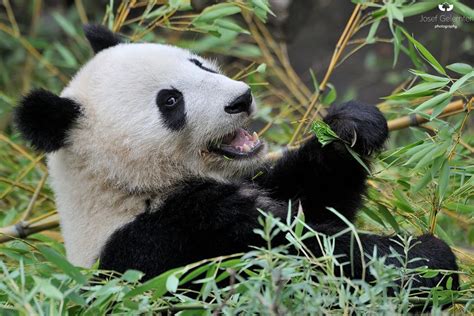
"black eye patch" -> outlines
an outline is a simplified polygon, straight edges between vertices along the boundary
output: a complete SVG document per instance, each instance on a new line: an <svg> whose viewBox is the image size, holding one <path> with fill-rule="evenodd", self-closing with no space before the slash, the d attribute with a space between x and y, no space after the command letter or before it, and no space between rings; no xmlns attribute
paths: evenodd
<svg viewBox="0 0 474 316"><path fill-rule="evenodd" d="M206 67L198 60L194 58L188 60L190 61L200 68L206 71L213 73L217 73L217 72L211 69Z"/></svg>
<svg viewBox="0 0 474 316"><path fill-rule="evenodd" d="M170 129L174 131L178 131L185 127L186 120L185 105L184 98L182 94L179 90L175 89L163 89L158 92L156 99L156 103L161 114L164 122L166 126Z"/></svg>

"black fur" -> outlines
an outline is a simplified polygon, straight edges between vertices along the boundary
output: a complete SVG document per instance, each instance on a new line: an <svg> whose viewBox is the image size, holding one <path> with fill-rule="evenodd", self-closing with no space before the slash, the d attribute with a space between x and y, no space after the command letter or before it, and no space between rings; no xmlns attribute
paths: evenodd
<svg viewBox="0 0 474 316"><path fill-rule="evenodd" d="M128 269L137 269L145 272L147 279L170 269L206 258L249 250L250 245L263 246L263 240L252 231L259 227L257 208L286 219L289 199L302 201L307 223L319 232L332 236L346 227L329 214L324 206L332 206L352 220L365 189L366 172L346 151L345 147L335 142L323 148L314 139L294 153L289 153L253 183L246 180L241 180L225 184L213 180L191 179L179 186L158 210L148 210L114 233L109 239L100 256L100 264L102 268L123 272ZM349 126L355 128L359 143L354 147L363 155L380 149L387 136L386 121L376 108L353 103L331 108L326 120L341 137L351 138ZM455 257L450 248L442 241L430 235L425 235L414 239L419 243L410 250L409 258L422 258L427 260L410 262L411 268L427 265L431 268L457 270ZM336 253L352 263L344 267L344 275L355 278L362 278L361 252L356 247L351 251L351 235L347 233L336 238ZM403 254L402 249L388 236L359 234L365 254L372 255L375 246L379 256L388 256L391 248ZM431 279L418 278L417 286L433 287L441 280L439 276ZM316 256L323 254L315 239L307 239L306 244ZM287 244L283 233L273 239L273 245ZM397 266L402 265L398 261L390 257L386 262ZM453 274L453 287L459 287L458 276ZM370 272L366 271L367 280L371 281ZM376 131L366 130L369 126Z"/></svg>
<svg viewBox="0 0 474 316"><path fill-rule="evenodd" d="M156 103L158 107L165 125L171 130L178 131L185 127L186 121L185 103L184 98L181 92L175 89L165 89L158 92L156 99ZM173 98L177 101L171 105L167 104L168 98Z"/></svg>
<svg viewBox="0 0 474 316"><path fill-rule="evenodd" d="M97 53L107 48L115 46L123 42L120 37L114 33L110 31L107 27L101 25L91 24L86 24L83 28L85 35L89 42L94 52Z"/></svg>
<svg viewBox="0 0 474 316"><path fill-rule="evenodd" d="M65 145L69 131L80 114L80 107L77 103L70 99L60 97L46 90L34 90L22 99L20 103L15 109L14 120L17 127L20 131L25 139L32 143L34 148L41 151L50 152L56 151Z"/></svg>
<svg viewBox="0 0 474 316"><path fill-rule="evenodd" d="M258 187L247 182L237 182L229 184L223 184L213 181L196 180L182 185L158 210L148 210L140 215L133 221L115 232L109 239L100 256L100 264L101 268L123 272L129 269L136 269L145 272L145 280L171 269L208 258L250 250L249 246L264 246L264 241L253 230L258 227L259 208L273 214L277 217L286 218L288 205L284 202L271 199ZM410 263L410 268L428 265L432 268L457 270L455 258L449 247L442 241L430 235L423 235L412 242L418 244L409 251L409 259L418 258L429 259ZM338 262L352 262L344 267L344 274L349 277L362 278L361 252L356 247L351 251L351 236L347 232L336 239L336 254L342 255ZM366 263L376 246L379 257L391 255L390 247L403 254L402 249L388 236L381 236L359 233L364 249ZM322 233L333 235L340 232L342 226L309 222L310 226ZM418 278L417 286L434 287L441 279L441 275L430 279ZM305 244L317 256L324 255L315 239L308 239ZM274 246L288 243L283 233L273 239ZM393 258L388 258L387 263L400 266L400 262ZM453 287L457 287L459 283L458 278L454 275ZM373 280L368 270L366 272L366 280Z"/></svg>

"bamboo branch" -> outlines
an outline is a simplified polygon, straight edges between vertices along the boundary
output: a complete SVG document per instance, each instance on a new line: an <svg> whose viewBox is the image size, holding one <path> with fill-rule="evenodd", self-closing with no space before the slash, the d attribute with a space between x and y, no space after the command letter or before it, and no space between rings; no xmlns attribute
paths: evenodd
<svg viewBox="0 0 474 316"><path fill-rule="evenodd" d="M412 126L417 126L429 122L429 119L424 117L417 114L410 114L412 115L405 116L395 119L388 121L388 127L390 131L398 130L406 128ZM451 116L465 111L470 109L465 109L463 100L458 100L449 104L444 110L439 117L441 118ZM433 111L430 110L425 113L431 115Z"/></svg>
<svg viewBox="0 0 474 316"><path fill-rule="evenodd" d="M35 221L35 219L28 221L21 221L14 225L9 226L0 228L0 243L6 242L14 239L21 238L25 238L33 234L58 227L59 225L59 217L57 213L51 213L51 218L45 218L39 221Z"/></svg>
<svg viewBox="0 0 474 316"><path fill-rule="evenodd" d="M347 44L349 40L353 35L360 18L360 12L362 8L361 4L357 4L354 9L352 14L348 21L342 34L337 43L329 64L328 68L324 77L319 87L319 90L314 93L312 97L309 105L306 112L297 127L290 140L289 145L293 145L301 131L306 122L308 123L310 115L318 102L320 96L324 91L341 55Z"/></svg>

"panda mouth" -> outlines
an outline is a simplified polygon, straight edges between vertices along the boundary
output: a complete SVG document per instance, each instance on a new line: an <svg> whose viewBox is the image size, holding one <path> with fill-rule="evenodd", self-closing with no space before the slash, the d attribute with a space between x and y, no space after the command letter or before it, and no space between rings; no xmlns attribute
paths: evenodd
<svg viewBox="0 0 474 316"><path fill-rule="evenodd" d="M209 147L209 151L222 155L229 158L248 158L253 156L259 152L262 149L263 145L262 141L259 138L257 133L255 132L251 134L246 130L242 128L239 128L233 132L226 135L218 142L214 144Z"/></svg>

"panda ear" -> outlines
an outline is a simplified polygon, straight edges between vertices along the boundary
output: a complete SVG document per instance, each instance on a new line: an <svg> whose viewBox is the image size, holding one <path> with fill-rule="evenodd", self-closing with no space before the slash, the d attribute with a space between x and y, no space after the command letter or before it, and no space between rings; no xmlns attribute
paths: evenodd
<svg viewBox="0 0 474 316"><path fill-rule="evenodd" d="M97 53L107 48L118 45L118 44L123 43L121 39L118 35L114 33L104 26L100 25L92 24L86 24L83 28L85 35L89 42L94 52Z"/></svg>
<svg viewBox="0 0 474 316"><path fill-rule="evenodd" d="M70 99L60 97L46 90L35 90L24 97L15 109L14 116L14 120L15 124L25 139L32 143L34 148L41 151L50 152L56 151L65 145L68 133L71 128L80 114L80 108L78 104Z"/></svg>

